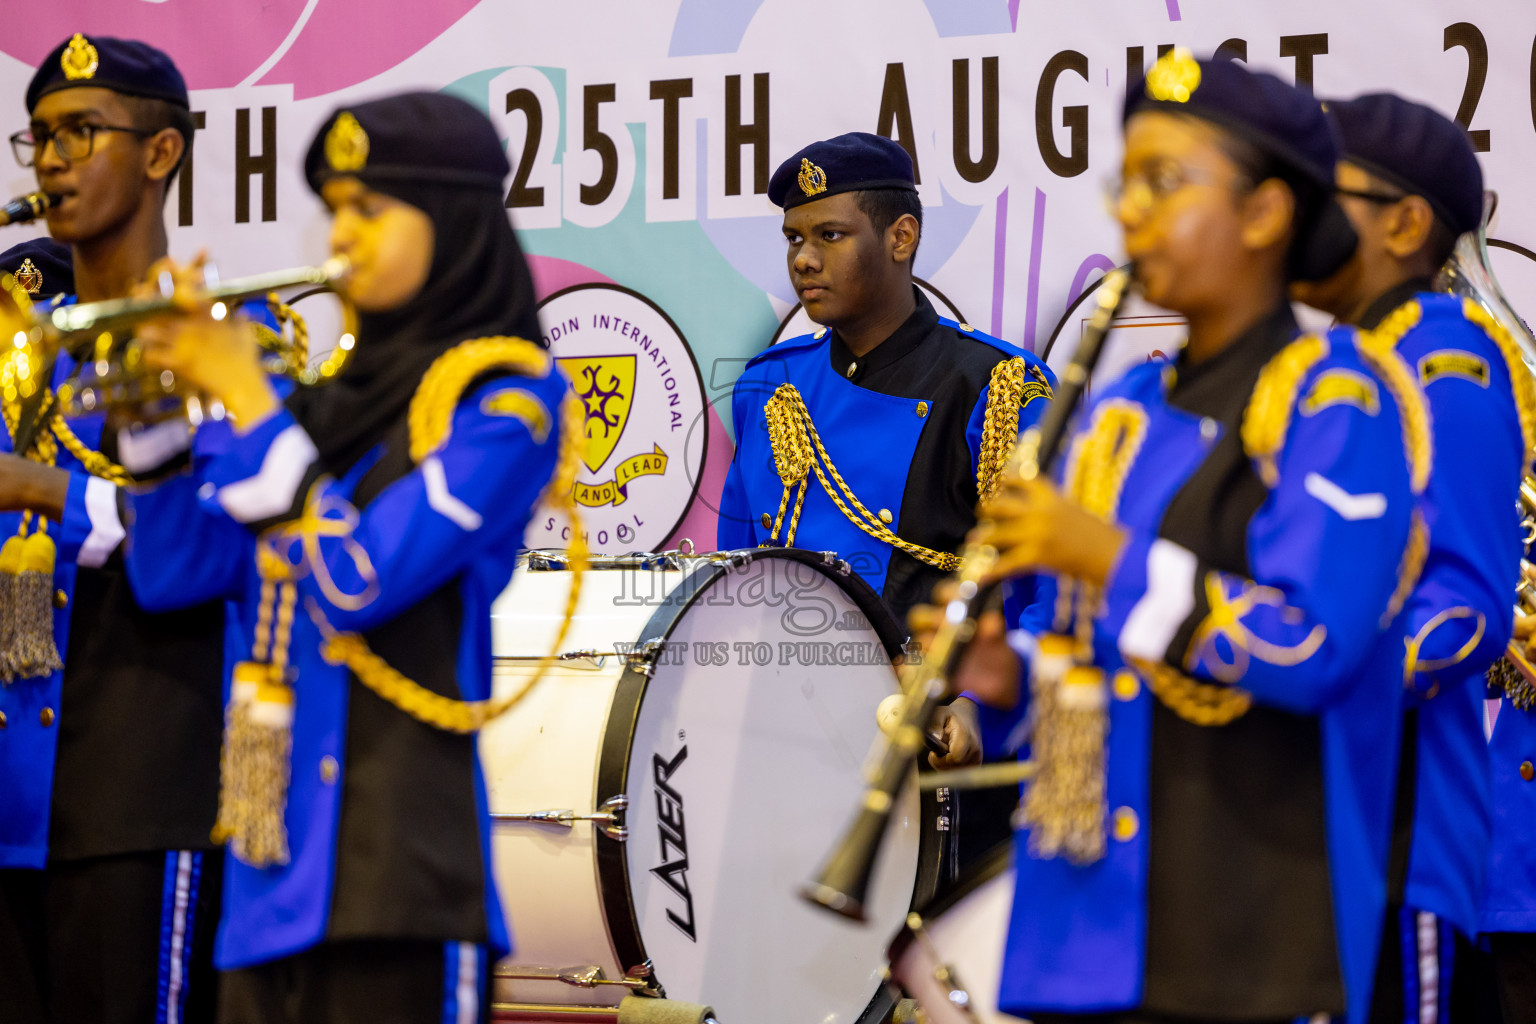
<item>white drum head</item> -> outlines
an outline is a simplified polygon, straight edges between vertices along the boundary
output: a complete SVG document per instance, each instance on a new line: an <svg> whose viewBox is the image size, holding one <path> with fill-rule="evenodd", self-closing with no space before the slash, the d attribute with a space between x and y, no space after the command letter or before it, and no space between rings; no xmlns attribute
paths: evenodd
<svg viewBox="0 0 1536 1024"><path fill-rule="evenodd" d="M998 851L922 914L921 933L905 927L892 947L892 973L896 982L923 1010L931 1024L1022 1024L1020 1018L1001 1013L996 1008L1016 881L1009 850Z"/></svg>
<svg viewBox="0 0 1536 1024"><path fill-rule="evenodd" d="M899 685L880 636L844 588L813 567L782 553L757 552L746 565L706 575L698 594L671 626L666 654L646 685L634 723L627 778L629 839L622 847L639 939L669 997L712 1005L726 1024L854 1024L880 986L885 947L908 911L918 873L921 821L916 786L905 787L866 900L867 924L850 922L802 900L797 891L819 868L859 803L864 762L877 735L875 708ZM610 878L604 878L604 896L614 925ZM615 721L610 718L609 750L613 749Z"/></svg>

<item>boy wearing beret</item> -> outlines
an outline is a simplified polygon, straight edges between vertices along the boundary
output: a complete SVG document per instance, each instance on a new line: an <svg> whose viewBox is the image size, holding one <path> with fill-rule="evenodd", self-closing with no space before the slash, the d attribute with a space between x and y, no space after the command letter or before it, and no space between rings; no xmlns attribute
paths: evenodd
<svg viewBox="0 0 1536 1024"><path fill-rule="evenodd" d="M25 552L20 571L0 555L5 640L0 653L0 934L11 934L14 948L0 974L0 1018L8 1022L129 1022L211 1020L214 993L211 954L221 863L211 838L218 787L224 612L216 601L170 615L151 615L135 604L113 550L124 534L111 483L160 472L186 458L190 435L184 422L135 434L108 432L101 416L63 419L46 388L39 399L7 409L7 422L43 416L24 457L0 457L0 490L27 515L7 514L1 531ZM72 251L75 301L124 297L168 251L163 202L192 140L192 124L183 77L165 54L141 42L74 34L44 58L26 93L29 127L11 136L14 153L56 200L46 217L50 233ZM71 366L62 356L52 381L56 387Z"/></svg>
<svg viewBox="0 0 1536 1024"><path fill-rule="evenodd" d="M909 155L891 139L858 132L811 144L782 163L769 182L768 197L783 209L789 278L808 316L822 326L811 334L778 342L749 362L733 391L736 450L722 498L716 544L722 549L777 545L835 551L871 584L900 619L958 564L956 554L975 519L975 506L995 481L1018 433L1039 420L1055 379L1036 356L972 328L940 317L912 280L923 215ZM1004 790L964 796L959 854L965 860L1006 837L1006 818L1014 798ZM961 729L946 725L950 764L964 764L980 756ZM816 466L796 455L815 453ZM976 824L995 817L995 829Z"/></svg>
<svg viewBox="0 0 1536 1024"><path fill-rule="evenodd" d="M770 180L768 196L783 209L789 277L802 304L820 330L775 344L751 361L734 388L733 407L737 446L722 500L717 539L722 549L774 544L835 551L865 577L898 616L927 597L934 584L952 569L979 496L996 474L1017 432L1037 420L1049 397L1050 373L1033 355L965 325L940 318L911 279L923 219L910 158L897 142L868 133L851 133L805 147L781 165ZM796 480L782 480L774 460L818 437L825 451L819 470L802 466Z"/></svg>
<svg viewBox="0 0 1536 1024"><path fill-rule="evenodd" d="M1522 548L1515 508L1521 476L1536 438L1536 390L1511 338L1475 301L1433 290L1434 277L1450 256L1460 235L1478 230L1483 217L1483 179L1464 129L1428 107L1385 92L1327 104L1344 146L1336 174L1339 200L1361 240L1352 260L1328 281L1295 287L1295 297L1391 343L1416 373L1430 408L1436 462L1424 505L1431 542L1423 573L1406 606L1404 681L1408 688L1386 928L1377 975L1373 1020L1425 1023L1448 1019L1455 948L1476 935L1489 841L1490 780L1483 726L1483 673L1499 656L1512 625L1512 593ZM1519 757L1512 757L1505 773L1513 777Z"/></svg>

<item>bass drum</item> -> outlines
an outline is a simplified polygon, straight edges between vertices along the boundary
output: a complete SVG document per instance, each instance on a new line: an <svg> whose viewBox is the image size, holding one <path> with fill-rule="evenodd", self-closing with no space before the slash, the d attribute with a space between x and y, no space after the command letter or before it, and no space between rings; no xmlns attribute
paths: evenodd
<svg viewBox="0 0 1536 1024"><path fill-rule="evenodd" d="M910 915L889 950L892 981L918 1005L929 1024L1024 1024L1021 1019L996 1010L1009 921L1014 897L1015 875L1012 865L1012 842L995 847L974 869L922 911Z"/></svg>
<svg viewBox="0 0 1536 1024"><path fill-rule="evenodd" d="M700 556L682 553L601 558L584 579L578 612L559 662L522 702L485 728L480 741L494 827L494 866L516 951L497 968L495 1013L503 1020L565 1019L575 1007L613 1007L635 991L713 1006L721 1024L875 1024L892 1005L883 977L886 944L908 911L931 896L939 868L938 816L914 784L906 787L870 890L868 925L852 923L801 900L796 892L816 871L862 796L862 765L878 733L874 709L899 686L892 663L904 636L874 592L833 555L792 549L760 549ZM560 556L534 553L493 609L498 693L521 686L553 641L571 580Z"/></svg>

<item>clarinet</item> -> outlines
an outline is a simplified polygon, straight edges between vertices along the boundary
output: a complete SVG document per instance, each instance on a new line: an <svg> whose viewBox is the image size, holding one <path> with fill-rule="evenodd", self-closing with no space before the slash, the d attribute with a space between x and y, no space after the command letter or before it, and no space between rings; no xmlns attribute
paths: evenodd
<svg viewBox="0 0 1536 1024"><path fill-rule="evenodd" d="M968 543L961 553L962 563L956 574L957 594L945 607L943 619L920 664L903 666L904 698L895 728L876 742L883 745L855 815L816 877L801 888L801 895L810 902L854 920L865 921L864 905L875 862L899 792L924 744L924 734L948 690L948 684L998 584L984 582L1000 559L998 550ZM1049 472L1062 446L1072 412L1082 395L1116 315L1128 293L1133 271L1128 265L1109 271L1099 285L1098 301L1085 332L1041 422L1021 437L1004 470L1005 476L1028 480Z"/></svg>

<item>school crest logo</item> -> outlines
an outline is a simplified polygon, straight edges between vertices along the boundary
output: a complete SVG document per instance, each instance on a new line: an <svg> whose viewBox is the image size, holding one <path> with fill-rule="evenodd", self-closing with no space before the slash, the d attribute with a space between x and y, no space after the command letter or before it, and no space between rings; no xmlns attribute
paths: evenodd
<svg viewBox="0 0 1536 1024"><path fill-rule="evenodd" d="M583 403L585 436L584 463L590 471L596 473L609 458L622 435L627 424L634 394L636 359L634 355L562 357L556 360L571 381L573 390Z"/></svg>
<svg viewBox="0 0 1536 1024"><path fill-rule="evenodd" d="M703 386L694 358L678 328L664 312L639 293L615 285L595 284L570 287L543 300L539 315L552 355L583 405L583 448L573 496L580 507L589 544L595 552L617 553L662 547L681 521L697 489L706 439ZM559 548L570 544L569 525L556 511L540 509L531 524L524 543L534 548Z"/></svg>

